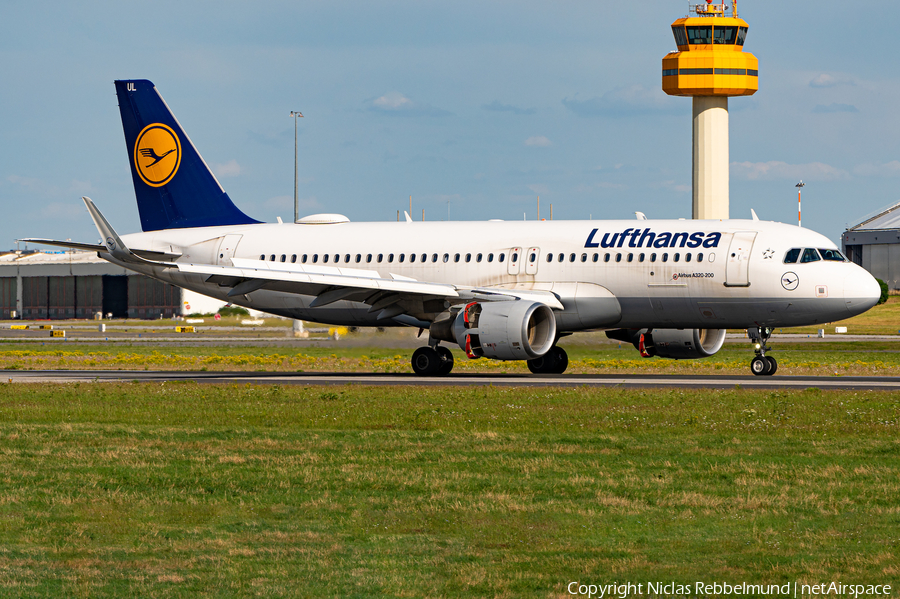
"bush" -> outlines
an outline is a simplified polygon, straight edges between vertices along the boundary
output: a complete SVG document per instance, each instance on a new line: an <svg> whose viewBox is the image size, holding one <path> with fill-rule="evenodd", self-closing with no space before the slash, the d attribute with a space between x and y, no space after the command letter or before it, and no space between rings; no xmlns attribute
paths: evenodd
<svg viewBox="0 0 900 599"><path fill-rule="evenodd" d="M887 283L877 277L876 280L880 286L881 290L881 296L879 300L878 305L884 304L887 300L889 296L889 288Z"/></svg>
<svg viewBox="0 0 900 599"><path fill-rule="evenodd" d="M242 307L238 306L224 306L218 310L218 314L223 317L234 316L249 316L248 310Z"/></svg>

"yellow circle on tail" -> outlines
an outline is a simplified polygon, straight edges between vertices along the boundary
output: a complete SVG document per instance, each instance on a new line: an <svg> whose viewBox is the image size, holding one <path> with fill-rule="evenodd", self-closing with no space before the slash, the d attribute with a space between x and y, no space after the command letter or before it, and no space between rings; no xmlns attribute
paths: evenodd
<svg viewBox="0 0 900 599"><path fill-rule="evenodd" d="M145 126L138 136L134 148L134 164L139 175L146 184L153 187L159 187L168 183L178 171L181 158L181 145L178 137L170 127L160 123L155 123Z"/></svg>

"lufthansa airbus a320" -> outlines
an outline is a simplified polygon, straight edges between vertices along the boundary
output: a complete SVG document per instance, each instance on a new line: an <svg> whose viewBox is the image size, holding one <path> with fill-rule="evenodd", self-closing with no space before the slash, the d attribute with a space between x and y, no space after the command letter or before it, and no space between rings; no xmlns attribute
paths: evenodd
<svg viewBox="0 0 900 599"><path fill-rule="evenodd" d="M755 375L771 375L778 367L765 345L772 329L838 321L863 312L877 304L881 288L868 272L847 260L827 237L797 226L757 220L707 220L411 222L356 223L336 213L311 215L295 223L262 224L245 214L232 203L150 80L128 80L115 83L143 232L119 236L88 197L83 199L104 241L103 245L36 239L29 241L97 251L101 258L145 275L228 302L285 317L339 325L416 327L428 332L427 344L413 352L412 367L418 375L448 375L454 359L446 345L458 345L470 359L525 360L533 373L563 373L569 358L557 343L561 337L586 330L605 330L608 337L632 343L642 355L686 360L712 356L722 347L727 328L746 329L757 344L750 368Z"/></svg>

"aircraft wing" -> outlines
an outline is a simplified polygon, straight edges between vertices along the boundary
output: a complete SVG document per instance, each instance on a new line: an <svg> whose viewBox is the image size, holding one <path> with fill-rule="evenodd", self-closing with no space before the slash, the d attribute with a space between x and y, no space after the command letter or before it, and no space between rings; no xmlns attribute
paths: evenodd
<svg viewBox="0 0 900 599"><path fill-rule="evenodd" d="M25 238L15 240L19 242L32 243L36 245L45 245L97 252L104 252L109 253L110 250L104 245L79 242L55 240L40 238ZM151 261L158 261L169 262L174 260L182 255L151 250L133 249L132 252L139 257Z"/></svg>
<svg viewBox="0 0 900 599"><path fill-rule="evenodd" d="M309 308L322 307L341 300L346 300L370 304L370 312L377 312L380 320L408 314L417 319L444 311L446 301L453 305L471 300L494 301L521 299L532 299L546 304L552 308L563 309L561 302L554 294L548 292L469 288L464 288L442 283L424 282L393 274L384 279L377 271L359 269L306 265L233 258L231 266L177 263L173 265L181 272L206 276L206 281L230 288L227 296L234 297L261 289L314 296Z"/></svg>

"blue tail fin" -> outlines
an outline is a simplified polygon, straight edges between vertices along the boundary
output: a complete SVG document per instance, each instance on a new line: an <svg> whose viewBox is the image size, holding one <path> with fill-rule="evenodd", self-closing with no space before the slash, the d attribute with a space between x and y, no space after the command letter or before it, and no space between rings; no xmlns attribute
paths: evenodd
<svg viewBox="0 0 900 599"><path fill-rule="evenodd" d="M143 232L163 229L258 223L237 208L222 188L152 83L146 80L115 81L116 89Z"/></svg>

